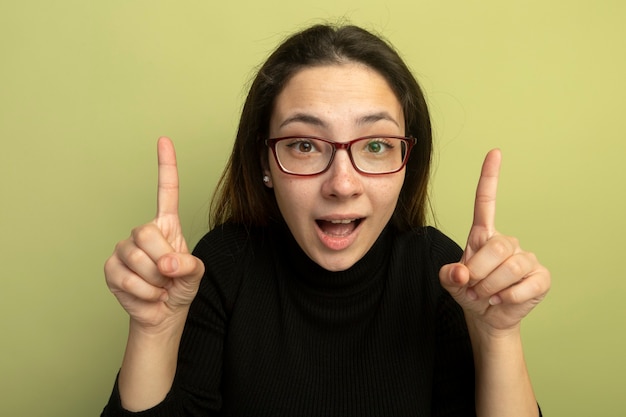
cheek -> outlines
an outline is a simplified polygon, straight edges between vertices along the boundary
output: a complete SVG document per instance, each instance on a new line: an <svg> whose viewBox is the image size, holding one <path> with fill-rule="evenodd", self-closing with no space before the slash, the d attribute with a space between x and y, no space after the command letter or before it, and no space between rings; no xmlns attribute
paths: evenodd
<svg viewBox="0 0 626 417"><path fill-rule="evenodd" d="M287 178L281 173L274 177L274 192L280 211L285 219L293 219L308 214L312 205L314 205L316 199L312 187L308 186L307 182Z"/></svg>
<svg viewBox="0 0 626 417"><path fill-rule="evenodd" d="M375 184L371 189L371 197L377 206L382 207L394 208L397 202L404 180L404 173L398 173L396 177L389 178L389 180L382 183Z"/></svg>

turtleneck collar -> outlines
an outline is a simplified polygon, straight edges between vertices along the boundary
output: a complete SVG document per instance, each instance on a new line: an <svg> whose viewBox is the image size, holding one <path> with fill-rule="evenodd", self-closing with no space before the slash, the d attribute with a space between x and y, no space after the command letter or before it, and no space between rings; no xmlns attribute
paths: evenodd
<svg viewBox="0 0 626 417"><path fill-rule="evenodd" d="M333 272L326 270L310 259L300 247L286 225L283 223L275 228L277 237L275 241L275 248L278 262L285 262L288 269L293 277L312 290L326 293L331 292L337 295L346 295L355 293L365 288L371 283L375 281L386 271L390 257L392 241L392 226L387 225L375 243L365 255L351 267L346 270Z"/></svg>

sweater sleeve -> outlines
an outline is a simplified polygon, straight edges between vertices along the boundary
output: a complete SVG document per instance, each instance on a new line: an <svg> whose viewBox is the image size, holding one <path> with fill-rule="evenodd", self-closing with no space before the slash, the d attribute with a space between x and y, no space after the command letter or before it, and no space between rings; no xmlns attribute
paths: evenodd
<svg viewBox="0 0 626 417"><path fill-rule="evenodd" d="M246 240L244 231L227 226L223 226L213 230L203 237L194 249L193 254L202 260L205 266L205 273L201 281L199 291L190 308L180 345L176 375L171 389L164 401L150 409L135 413L122 409L117 382L108 403L100 417L128 417L132 416L151 417L172 417L219 416L222 403L220 387L222 372L222 360L224 339L229 315L235 300L239 283L237 270L243 263L243 254Z"/></svg>

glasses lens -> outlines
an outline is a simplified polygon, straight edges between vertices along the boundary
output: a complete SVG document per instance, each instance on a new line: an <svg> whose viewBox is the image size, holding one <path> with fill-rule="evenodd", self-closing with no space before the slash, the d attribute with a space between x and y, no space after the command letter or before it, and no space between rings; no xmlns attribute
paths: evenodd
<svg viewBox="0 0 626 417"><path fill-rule="evenodd" d="M290 173L304 175L309 175L318 173L325 170L332 156L333 150L332 145L321 140L306 138L289 138L280 140L275 143L275 150L277 159L284 170Z"/></svg>
<svg viewBox="0 0 626 417"><path fill-rule="evenodd" d="M351 147L352 156L354 163L359 170L368 173L377 174L393 172L399 170L403 165L407 154L408 144L406 140L398 138L381 137L379 138L367 138L359 140L353 143Z"/></svg>

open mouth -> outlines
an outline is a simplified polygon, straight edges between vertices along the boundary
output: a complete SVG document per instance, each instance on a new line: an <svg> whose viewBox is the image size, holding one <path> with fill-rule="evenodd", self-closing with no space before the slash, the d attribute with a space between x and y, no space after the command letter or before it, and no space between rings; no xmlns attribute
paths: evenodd
<svg viewBox="0 0 626 417"><path fill-rule="evenodd" d="M356 218L354 219L323 220L320 219L316 220L317 225L324 234L328 236L335 237L344 237L350 235L358 226L362 220L361 218Z"/></svg>

